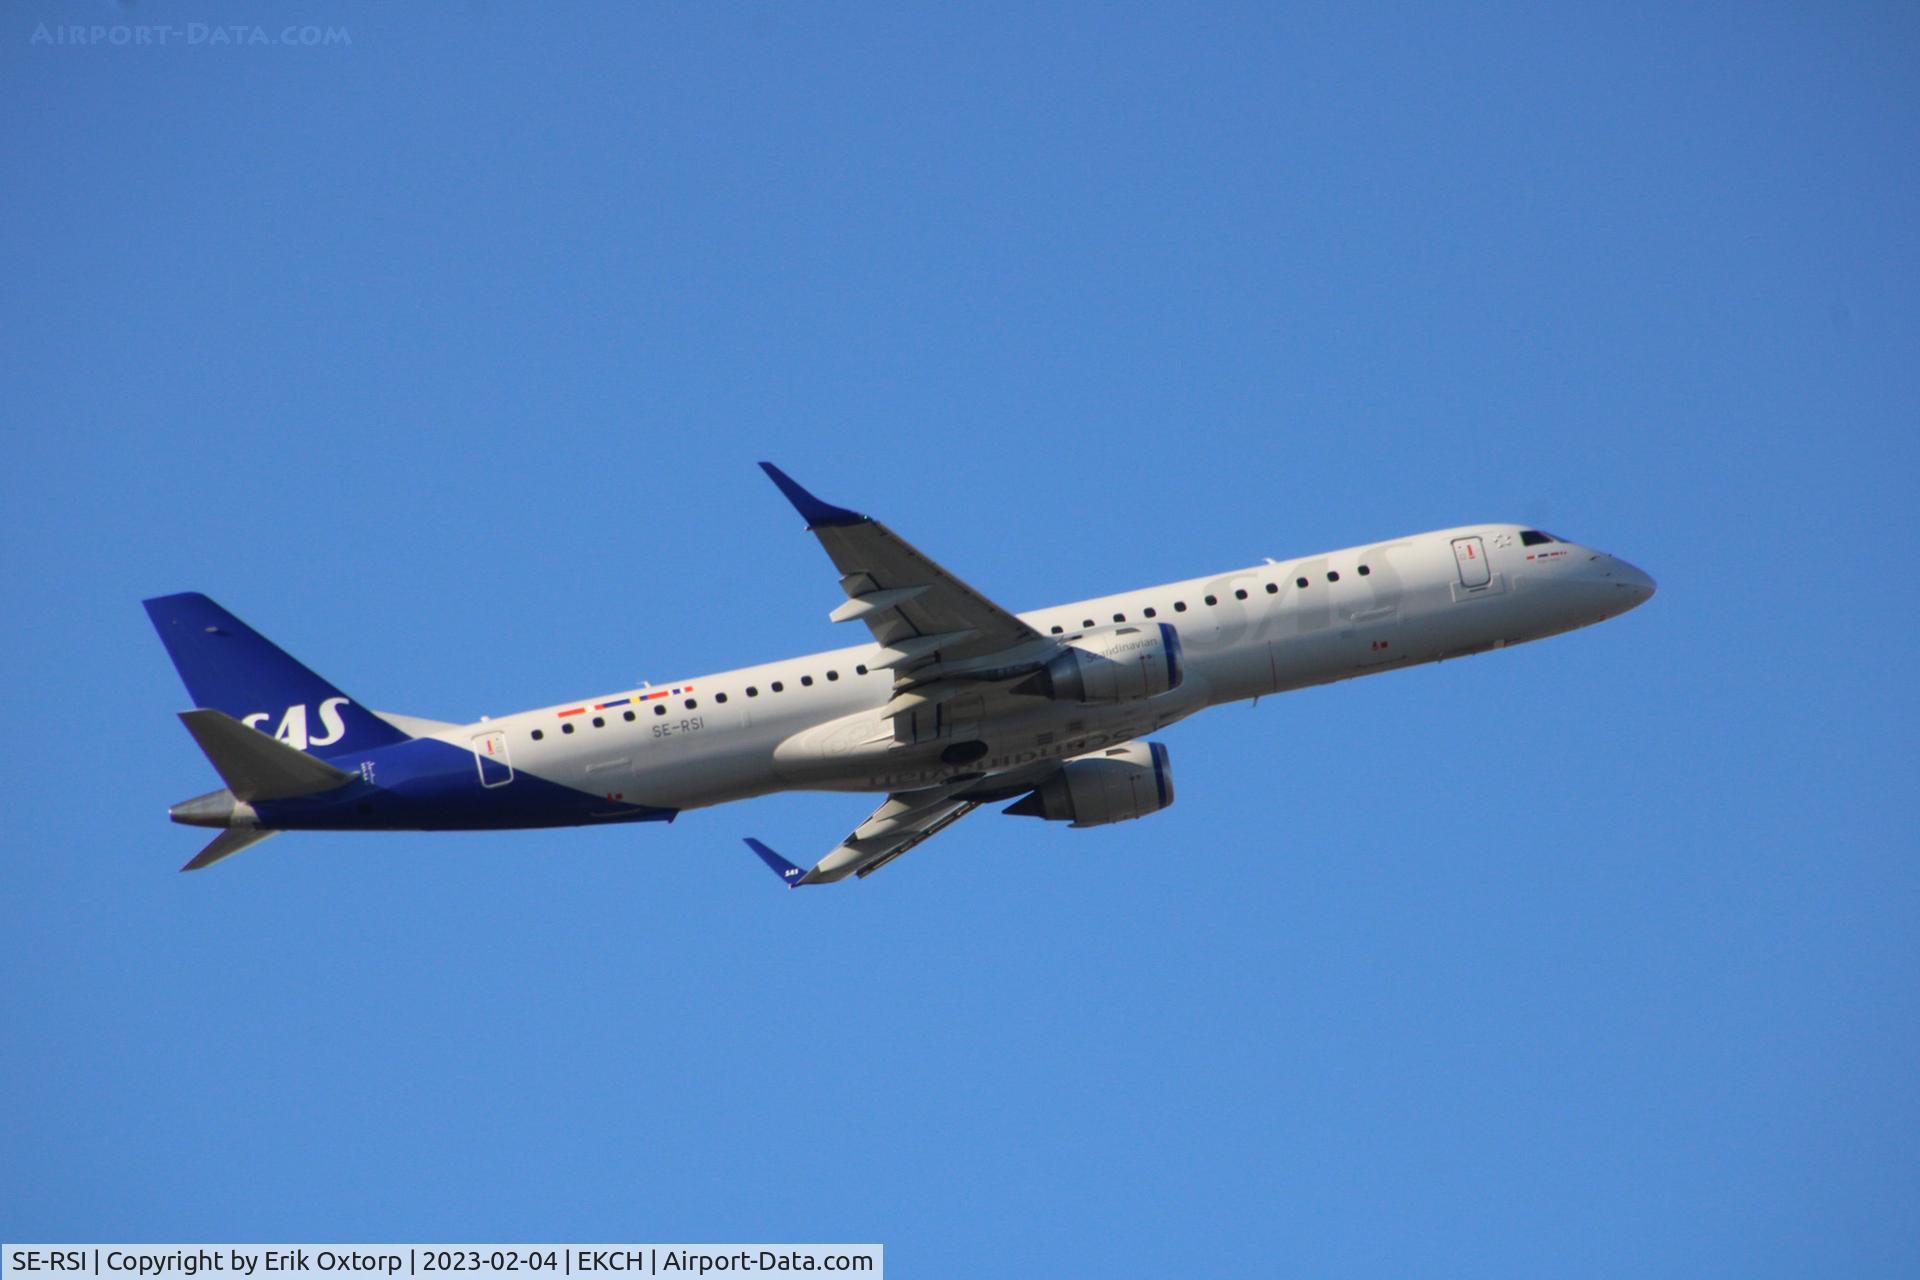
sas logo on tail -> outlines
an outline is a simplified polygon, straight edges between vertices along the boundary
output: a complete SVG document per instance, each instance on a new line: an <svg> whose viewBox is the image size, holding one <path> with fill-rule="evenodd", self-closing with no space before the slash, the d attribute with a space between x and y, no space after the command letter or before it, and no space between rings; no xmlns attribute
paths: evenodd
<svg viewBox="0 0 1920 1280"><path fill-rule="evenodd" d="M324 736L309 736L308 707L302 703L288 707L281 716L277 729L271 731L271 735L301 751L338 743L345 737L346 727L339 709L351 701L344 697L332 697L321 701L318 710L318 717ZM265 725L271 718L271 713L259 712L242 717L242 723L262 732L269 732Z"/></svg>

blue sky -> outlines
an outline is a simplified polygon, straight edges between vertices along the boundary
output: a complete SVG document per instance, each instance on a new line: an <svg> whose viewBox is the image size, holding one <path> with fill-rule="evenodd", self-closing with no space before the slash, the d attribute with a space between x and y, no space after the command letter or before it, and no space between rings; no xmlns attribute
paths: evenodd
<svg viewBox="0 0 1920 1280"><path fill-rule="evenodd" d="M1901 1275L1920 1267L1917 1042L1912 548L1920 346L1917 18L1907 5L1030 7L303 5L71 1L0 13L4 461L9 920L0 942L0 1239L883 1241L896 1274ZM859 886L782 894L738 837L817 855L867 810L861 797L776 797L636 829L489 835L285 835L203 875L173 872L201 843L163 815L213 776L173 716L186 699L137 601L203 589L372 706L458 720L840 644L832 569L754 461L887 521L996 599L1016 609L1472 520L1524 520L1625 555L1661 580L1657 599L1619 622L1522 649L1216 711L1167 732L1180 798L1165 814L1098 832L978 815ZM351 43L309 48L190 42L190 23L340 26ZM166 47L35 43L39 23L176 27Z"/></svg>

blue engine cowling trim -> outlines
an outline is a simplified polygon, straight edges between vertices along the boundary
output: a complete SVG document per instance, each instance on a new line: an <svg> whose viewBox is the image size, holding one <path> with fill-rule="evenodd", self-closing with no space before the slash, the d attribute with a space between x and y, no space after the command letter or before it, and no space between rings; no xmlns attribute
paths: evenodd
<svg viewBox="0 0 1920 1280"><path fill-rule="evenodd" d="M1166 623L1159 624L1167 666L1167 690L1179 689L1184 679L1184 666L1180 639L1177 629Z"/></svg>

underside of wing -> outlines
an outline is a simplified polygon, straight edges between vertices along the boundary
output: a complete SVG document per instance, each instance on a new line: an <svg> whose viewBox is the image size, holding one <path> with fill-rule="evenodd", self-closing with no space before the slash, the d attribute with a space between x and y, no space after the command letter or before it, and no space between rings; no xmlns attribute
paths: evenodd
<svg viewBox="0 0 1920 1280"><path fill-rule="evenodd" d="M980 802L953 798L925 798L913 792L893 795L810 872L822 882L844 878L848 873L863 878L891 862L976 809Z"/></svg>
<svg viewBox="0 0 1920 1280"><path fill-rule="evenodd" d="M864 878L971 812L981 801L958 798L964 787L946 786L915 792L895 793L809 870L803 871L760 842L750 838L746 842L789 887L836 882L851 875Z"/></svg>
<svg viewBox="0 0 1920 1280"><path fill-rule="evenodd" d="M1058 763L1048 762L1000 774L976 775L931 788L890 794L883 803L809 870L802 870L756 839L748 838L746 843L789 887L834 882L852 876L863 878L878 870L982 805L1026 793L1061 770Z"/></svg>

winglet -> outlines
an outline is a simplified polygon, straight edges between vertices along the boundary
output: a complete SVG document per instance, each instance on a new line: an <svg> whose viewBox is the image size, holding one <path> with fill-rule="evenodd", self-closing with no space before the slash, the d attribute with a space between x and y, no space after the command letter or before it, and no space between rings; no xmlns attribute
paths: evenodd
<svg viewBox="0 0 1920 1280"><path fill-rule="evenodd" d="M824 502L815 496L770 462L761 461L760 466L805 519L809 530L825 527L858 524L868 521L867 516Z"/></svg>
<svg viewBox="0 0 1920 1280"><path fill-rule="evenodd" d="M802 881L804 874L802 870L760 841L749 837L744 840L752 851L791 888L797 887Z"/></svg>

